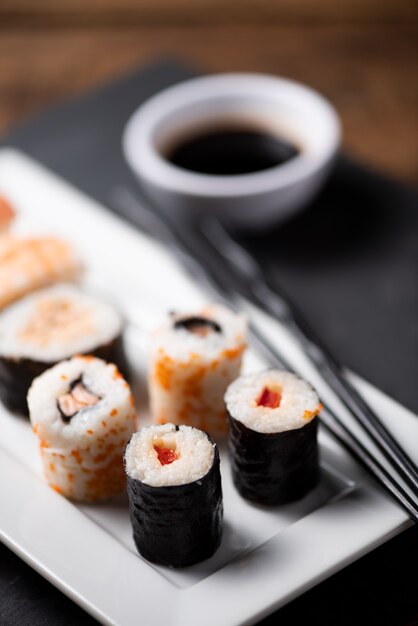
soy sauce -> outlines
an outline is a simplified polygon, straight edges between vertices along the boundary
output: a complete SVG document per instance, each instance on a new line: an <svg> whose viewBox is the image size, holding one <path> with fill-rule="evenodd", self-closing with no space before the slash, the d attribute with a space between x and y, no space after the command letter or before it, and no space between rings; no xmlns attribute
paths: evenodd
<svg viewBox="0 0 418 626"><path fill-rule="evenodd" d="M297 156L300 151L295 145L275 135L252 129L220 129L218 130L208 130L180 142L167 152L166 157L171 163L183 169L199 173L215 175L237 175L258 172L283 164Z"/></svg>

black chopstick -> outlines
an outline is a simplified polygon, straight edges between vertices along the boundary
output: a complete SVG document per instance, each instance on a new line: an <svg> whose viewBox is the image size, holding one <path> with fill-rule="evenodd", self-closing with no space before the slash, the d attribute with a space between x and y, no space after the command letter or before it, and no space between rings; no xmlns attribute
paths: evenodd
<svg viewBox="0 0 418 626"><path fill-rule="evenodd" d="M219 266L219 259L214 270L212 265L205 267L200 260L195 259L195 246L191 246L191 239L188 230L179 231L166 216L150 209L136 198L136 194L123 186L114 190L112 197L113 203L117 205L125 217L133 222L143 230L167 246L193 276L204 282L208 288L225 302L231 306L231 278L229 274L223 272L223 265ZM369 452L328 407L324 406L325 419L321 422L358 461L364 468L396 501L414 521L418 521L418 506L405 491L393 475L388 473L385 469ZM291 371L291 367L286 362L284 358L270 344L254 325L250 323L250 337L269 358L270 362Z"/></svg>
<svg viewBox="0 0 418 626"><path fill-rule="evenodd" d="M267 275L253 257L229 233L217 218L205 218L204 227L201 231L205 238L230 266L236 277L238 288L242 295L255 303L280 321L299 341L305 351L324 379L335 392L351 414L367 433L374 443L397 470L414 492L418 495L418 468L379 419L374 412L346 377L340 365L310 327L302 315L277 286L272 284Z"/></svg>

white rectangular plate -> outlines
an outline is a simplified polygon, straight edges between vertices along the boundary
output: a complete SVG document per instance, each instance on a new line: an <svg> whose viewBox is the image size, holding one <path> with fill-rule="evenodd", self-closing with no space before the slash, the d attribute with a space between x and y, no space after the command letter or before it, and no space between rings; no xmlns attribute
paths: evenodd
<svg viewBox="0 0 418 626"><path fill-rule="evenodd" d="M225 514L225 536L221 547L211 560L181 571L152 566L137 555L133 544L125 501L78 507L55 493L43 482L36 441L27 420L10 415L0 407L0 535L3 541L49 580L105 624L187 626L192 624L226 626L253 623L409 525L406 515L384 495L325 432L320 433L322 472L319 487L301 502L269 511L245 503L237 494L231 482L226 451L221 451ZM19 211L17 228L20 232L60 234L73 242L87 264L85 284L89 289L114 301L128 317L126 344L135 375L141 423L146 423L145 369L146 333L171 308L183 309L201 304L205 297L164 249L22 154L12 150L0 151L0 192L8 196ZM353 374L355 384L412 455L417 457L418 422L414 415ZM272 340L278 343L294 366L316 383L322 397L344 414L340 406L311 368L291 336L258 311L252 312L269 327ZM263 367L263 362L251 353L245 363L246 371Z"/></svg>

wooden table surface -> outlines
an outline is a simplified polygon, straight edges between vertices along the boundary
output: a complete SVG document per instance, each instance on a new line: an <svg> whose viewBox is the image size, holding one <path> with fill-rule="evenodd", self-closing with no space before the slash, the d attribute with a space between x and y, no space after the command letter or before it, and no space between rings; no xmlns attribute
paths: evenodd
<svg viewBox="0 0 418 626"><path fill-rule="evenodd" d="M245 70L270 72L303 81L319 90L333 102L342 117L345 148L359 159L406 181L418 182L418 44L418 3L407 0L338 0L317 0L313 3L303 0L203 0L76 0L0 0L0 132L48 106L89 89L157 56L180 56L200 67L215 71Z"/></svg>

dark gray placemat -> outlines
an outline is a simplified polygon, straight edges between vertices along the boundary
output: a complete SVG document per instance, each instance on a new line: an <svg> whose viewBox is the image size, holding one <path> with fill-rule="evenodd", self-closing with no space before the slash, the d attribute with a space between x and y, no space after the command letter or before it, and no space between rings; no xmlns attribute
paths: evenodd
<svg viewBox="0 0 418 626"><path fill-rule="evenodd" d="M287 289L342 361L411 408L418 410L418 396L415 381L418 370L417 286L418 218L416 193L370 172L342 156L327 187L311 208L281 229L276 229L262 238L246 239L265 263L271 265ZM0 143L20 148L114 210L114 187L136 185L121 155L120 136L127 118L139 103L163 87L194 75L193 71L177 63L163 62L141 69L89 95L51 110L9 133ZM372 626L392 625L411 626L418 623L418 580L409 574L405 564L417 548L418 531L415 527L359 561L267 618L262 624L288 626L308 622L314 626L347 626L353 624ZM95 621L4 547L0 545L0 625L27 626L69 624L92 625Z"/></svg>

